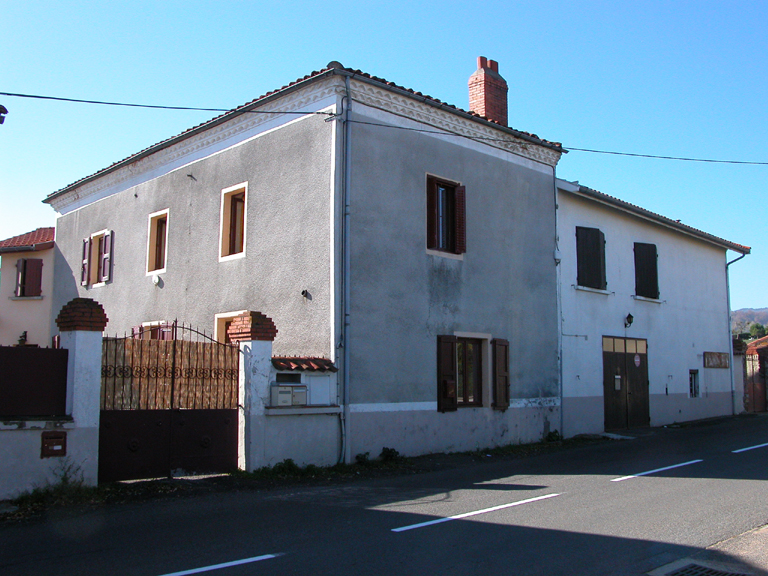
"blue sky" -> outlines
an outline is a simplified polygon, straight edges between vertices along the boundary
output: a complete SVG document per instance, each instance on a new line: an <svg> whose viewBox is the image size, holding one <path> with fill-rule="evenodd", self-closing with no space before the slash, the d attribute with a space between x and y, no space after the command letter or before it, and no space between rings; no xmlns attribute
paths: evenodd
<svg viewBox="0 0 768 576"><path fill-rule="evenodd" d="M572 147L668 156L768 162L765 140L768 133L768 66L765 47L768 1L720 2L694 1L400 2L271 3L220 1L44 2L2 2L3 33L0 37L0 91L88 99L165 105L232 108L316 70L335 60L467 109L467 81L480 54L496 60L509 85L509 126ZM40 202L48 193L212 117L214 113L147 110L0 97L10 112L0 130L0 239L54 224L54 210ZM731 267L732 308L768 307L768 249L764 190L768 167L631 158L572 151L559 162L558 175L752 248L754 253Z"/></svg>

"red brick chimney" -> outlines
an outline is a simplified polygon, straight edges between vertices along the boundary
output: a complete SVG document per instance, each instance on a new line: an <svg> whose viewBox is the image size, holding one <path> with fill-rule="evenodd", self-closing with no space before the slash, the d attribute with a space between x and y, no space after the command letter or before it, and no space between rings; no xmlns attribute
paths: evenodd
<svg viewBox="0 0 768 576"><path fill-rule="evenodd" d="M508 122L507 109L507 99L508 87L506 81L498 74L498 63L481 56L477 58L478 68L471 76L468 83L469 89L469 110L506 127Z"/></svg>

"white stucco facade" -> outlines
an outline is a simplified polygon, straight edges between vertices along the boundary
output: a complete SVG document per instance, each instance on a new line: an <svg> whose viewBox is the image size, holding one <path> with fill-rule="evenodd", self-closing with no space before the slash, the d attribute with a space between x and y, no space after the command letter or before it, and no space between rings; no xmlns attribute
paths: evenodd
<svg viewBox="0 0 768 576"><path fill-rule="evenodd" d="M726 249L748 249L678 224L599 193L559 180L558 216L560 267L563 415L563 433L568 437L581 433L597 433L605 431L603 337L647 341L649 425L655 426L734 413L734 402L730 369L726 367L705 367L705 353L731 354L731 342L726 273ZM576 227L600 229L605 239L605 290L578 287ZM635 242L656 245L659 298L644 298L636 295L634 249ZM699 397L691 397L691 378L697 378ZM626 319L631 313L632 323L628 327Z"/></svg>

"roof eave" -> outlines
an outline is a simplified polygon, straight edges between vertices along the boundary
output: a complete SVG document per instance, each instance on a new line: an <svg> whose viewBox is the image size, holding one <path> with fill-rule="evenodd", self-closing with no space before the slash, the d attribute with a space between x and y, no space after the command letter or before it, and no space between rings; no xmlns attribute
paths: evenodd
<svg viewBox="0 0 768 576"><path fill-rule="evenodd" d="M653 222L662 226L673 229L684 234L735 252L746 255L751 253L751 248L712 235L650 211L607 195L587 187L572 183L565 183L568 185L562 185L563 181L558 181L558 188L593 200Z"/></svg>

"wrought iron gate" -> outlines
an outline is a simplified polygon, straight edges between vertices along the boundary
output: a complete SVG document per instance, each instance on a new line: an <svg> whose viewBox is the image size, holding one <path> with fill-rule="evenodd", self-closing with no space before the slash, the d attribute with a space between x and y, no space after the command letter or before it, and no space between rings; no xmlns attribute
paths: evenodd
<svg viewBox="0 0 768 576"><path fill-rule="evenodd" d="M136 329L129 337L104 339L102 357L101 413L99 440L99 481L110 481L170 476L181 471L188 473L227 472L237 469L238 443L238 379L239 347L217 342L202 332L174 323L165 326Z"/></svg>

